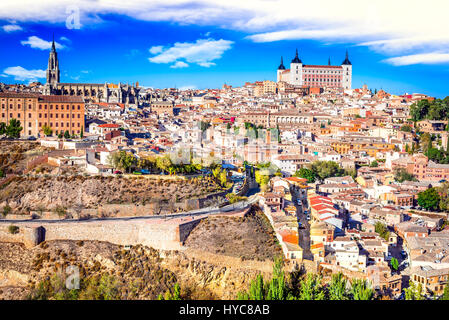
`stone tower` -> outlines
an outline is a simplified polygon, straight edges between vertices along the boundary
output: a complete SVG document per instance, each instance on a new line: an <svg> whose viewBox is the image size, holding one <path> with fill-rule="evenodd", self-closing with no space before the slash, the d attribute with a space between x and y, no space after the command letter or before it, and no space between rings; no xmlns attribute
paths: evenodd
<svg viewBox="0 0 449 320"><path fill-rule="evenodd" d="M283 63L283 59L281 56L281 61L277 71L277 82L281 81L282 77L281 76L282 72L284 72L286 68L285 67Z"/></svg>
<svg viewBox="0 0 449 320"><path fill-rule="evenodd" d="M60 76L59 63L55 46L54 37L53 39L52 46L50 52L46 74L47 85L54 87L60 82Z"/></svg>
<svg viewBox="0 0 449 320"><path fill-rule="evenodd" d="M346 51L346 55L345 59L342 64L343 72L343 77L342 79L343 81L342 85L344 89L351 89L352 87L352 65L348 57L348 51Z"/></svg>
<svg viewBox="0 0 449 320"><path fill-rule="evenodd" d="M299 59L298 55L298 51L296 48L296 53L295 58L291 61L290 68L290 74L291 80L290 78L290 83L296 85L302 85L302 80L303 64L301 60Z"/></svg>

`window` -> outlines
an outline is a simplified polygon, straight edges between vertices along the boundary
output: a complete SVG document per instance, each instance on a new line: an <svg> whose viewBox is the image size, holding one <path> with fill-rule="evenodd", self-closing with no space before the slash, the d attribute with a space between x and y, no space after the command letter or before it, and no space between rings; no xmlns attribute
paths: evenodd
<svg viewBox="0 0 449 320"><path fill-rule="evenodd" d="M28 117L31 118L32 116L31 112L30 114L29 112Z"/></svg>

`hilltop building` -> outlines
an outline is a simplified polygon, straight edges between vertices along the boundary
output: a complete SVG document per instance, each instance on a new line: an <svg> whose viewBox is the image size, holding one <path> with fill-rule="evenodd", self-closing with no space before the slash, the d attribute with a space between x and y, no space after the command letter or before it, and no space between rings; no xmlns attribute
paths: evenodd
<svg viewBox="0 0 449 320"><path fill-rule="evenodd" d="M303 87L318 87L322 88L326 87L335 88L351 89L352 83L352 65L349 59L347 51L345 59L340 66L332 66L329 60L327 65L308 65L304 64L298 55L298 50L296 50L296 54L290 65L290 69L286 69L283 63L283 59L281 56L281 62L277 71L277 82L285 82L292 85Z"/></svg>
<svg viewBox="0 0 449 320"><path fill-rule="evenodd" d="M47 95L80 96L88 102L127 103L138 104L139 100L139 94L140 90L137 83L132 85L106 83L102 84L84 83L60 83L60 73L58 55L56 51L55 43L53 38L52 48L50 52L46 74L46 82L43 93Z"/></svg>

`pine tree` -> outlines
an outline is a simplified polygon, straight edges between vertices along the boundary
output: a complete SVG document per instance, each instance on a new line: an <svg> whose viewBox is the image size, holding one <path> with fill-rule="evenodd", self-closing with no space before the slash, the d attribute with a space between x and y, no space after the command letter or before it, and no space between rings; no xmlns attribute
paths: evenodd
<svg viewBox="0 0 449 320"><path fill-rule="evenodd" d="M374 292L370 287L367 281L362 279L354 279L352 283L351 292L352 295L354 300L372 300L374 295Z"/></svg>
<svg viewBox="0 0 449 320"><path fill-rule="evenodd" d="M277 259L273 267L273 275L271 280L269 284L267 298L269 300L285 300L286 296L286 291L285 276L283 270L283 263L281 259Z"/></svg>
<svg viewBox="0 0 449 320"><path fill-rule="evenodd" d="M347 280L344 278L342 273L340 273L332 275L332 279L328 289L329 293L329 299L332 300L346 300L347 298L347 291L346 293Z"/></svg>
<svg viewBox="0 0 449 320"><path fill-rule="evenodd" d="M265 290L263 278L261 274L258 274L255 280L252 281L250 286L249 295L250 300L264 300L265 293L264 295Z"/></svg>

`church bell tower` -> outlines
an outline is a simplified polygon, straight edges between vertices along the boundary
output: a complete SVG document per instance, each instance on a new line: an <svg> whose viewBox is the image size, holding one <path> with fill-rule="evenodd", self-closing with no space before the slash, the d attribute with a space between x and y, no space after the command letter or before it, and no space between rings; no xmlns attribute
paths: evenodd
<svg viewBox="0 0 449 320"><path fill-rule="evenodd" d="M54 87L60 82L60 76L59 63L55 46L54 36L51 49L49 57L47 70L46 73L46 77L47 85Z"/></svg>

